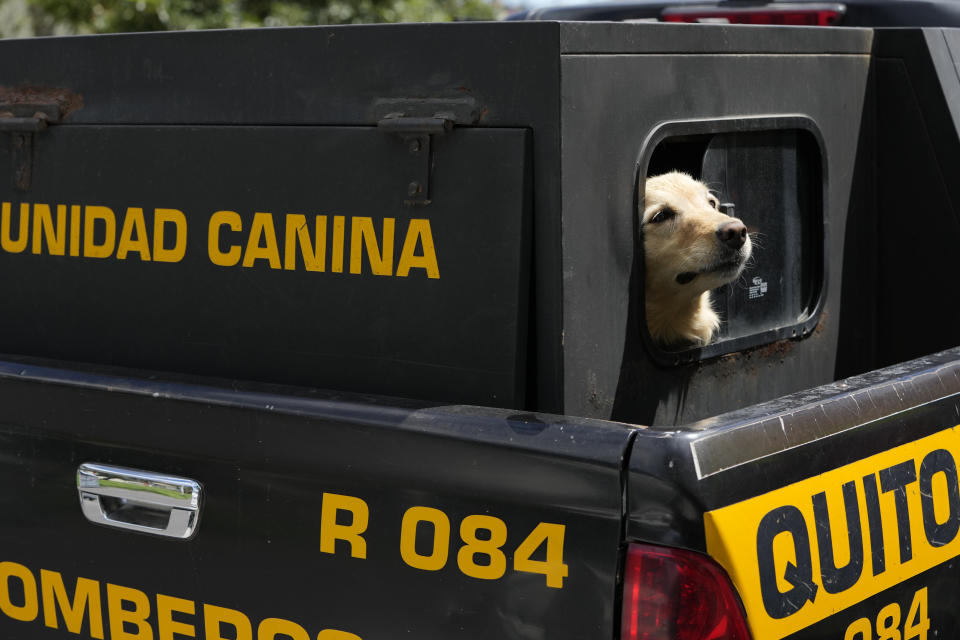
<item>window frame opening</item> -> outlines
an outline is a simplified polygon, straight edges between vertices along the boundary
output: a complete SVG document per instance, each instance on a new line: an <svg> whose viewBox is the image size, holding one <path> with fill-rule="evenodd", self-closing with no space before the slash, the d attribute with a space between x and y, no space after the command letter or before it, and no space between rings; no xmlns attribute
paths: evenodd
<svg viewBox="0 0 960 640"><path fill-rule="evenodd" d="M802 250L810 252L810 258L804 261L803 287L808 293L802 295L803 312L798 320L760 328L754 333L726 338L721 335L708 345L694 345L675 351L657 344L650 336L646 320L645 277L639 278L639 291L641 336L647 351L658 364L675 366L704 360L788 339L803 339L815 331L820 321L827 292L829 224L828 197L828 160L821 132L813 120L801 115L772 116L665 121L651 131L641 146L636 165L634 185L634 216L636 247L636 259L640 261L642 274L646 271L643 231L640 221L643 201L643 189L651 167L651 159L660 162L653 167L654 176L672 170L684 171L699 179L706 150L712 137L727 134L786 132L798 132L798 160L815 165L803 168L809 175L807 209L800 212L805 245ZM690 145L687 154L680 153L671 161L664 162L654 157L659 146L670 139L676 139L671 145ZM748 228L757 223L748 212L736 210L733 215L744 220ZM760 251L775 249L761 242ZM739 277L750 279L750 273L748 269ZM817 225L818 208L821 221ZM691 170L699 164L699 171ZM814 187L819 181L820 189Z"/></svg>

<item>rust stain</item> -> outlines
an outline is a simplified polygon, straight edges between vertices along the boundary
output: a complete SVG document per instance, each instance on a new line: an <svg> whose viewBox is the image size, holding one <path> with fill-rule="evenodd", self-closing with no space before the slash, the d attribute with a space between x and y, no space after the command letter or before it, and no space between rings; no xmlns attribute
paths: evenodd
<svg viewBox="0 0 960 640"><path fill-rule="evenodd" d="M757 348L754 352L758 355L765 358L770 357L776 357L783 358L793 350L797 343L794 339L783 339Z"/></svg>
<svg viewBox="0 0 960 640"><path fill-rule="evenodd" d="M762 362L767 361L767 366L771 365L770 361L779 359L782 364L788 354L794 349L798 342L796 338L786 338L778 341L737 352L734 352L721 356L720 360L730 371L740 375L757 373L756 367L748 367L744 369L736 369L732 367L740 367L748 364L755 357Z"/></svg>
<svg viewBox="0 0 960 640"><path fill-rule="evenodd" d="M721 361L726 362L737 362L743 357L744 353L742 352L732 352L721 356Z"/></svg>
<svg viewBox="0 0 960 640"><path fill-rule="evenodd" d="M12 105L57 104L60 108L61 118L65 117L71 112L83 108L83 96L66 88L48 87L40 85L21 84L12 87L0 85L0 104Z"/></svg>
<svg viewBox="0 0 960 640"><path fill-rule="evenodd" d="M817 325L814 330L814 333L821 334L825 328L825 324L827 320L828 313L823 311Z"/></svg>

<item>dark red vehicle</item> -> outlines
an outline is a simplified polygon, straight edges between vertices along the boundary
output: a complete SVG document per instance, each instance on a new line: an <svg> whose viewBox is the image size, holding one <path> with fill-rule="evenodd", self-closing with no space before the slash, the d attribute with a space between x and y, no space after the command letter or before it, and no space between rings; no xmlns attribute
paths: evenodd
<svg viewBox="0 0 960 640"><path fill-rule="evenodd" d="M704 2L700 0L632 0L549 5L515 13L507 20L636 21L649 21L730 24L816 26L890 27L960 27L960 4L954 0L847 0L843 2L828 2L799 0L763 2L733 0L717 2Z"/></svg>

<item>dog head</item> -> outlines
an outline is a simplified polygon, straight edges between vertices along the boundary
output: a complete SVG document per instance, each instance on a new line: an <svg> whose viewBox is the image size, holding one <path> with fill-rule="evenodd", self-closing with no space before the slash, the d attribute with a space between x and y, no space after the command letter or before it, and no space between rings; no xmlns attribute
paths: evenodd
<svg viewBox="0 0 960 640"><path fill-rule="evenodd" d="M642 217L646 272L645 283L649 325L651 304L669 319L670 314L685 313L684 308L696 304L709 306L709 298L703 296L710 290L735 280L741 273L752 251L752 244L745 225L738 219L719 212L717 199L704 184L683 173L673 172L647 179ZM701 342L709 342L709 333L706 340L698 336Z"/></svg>

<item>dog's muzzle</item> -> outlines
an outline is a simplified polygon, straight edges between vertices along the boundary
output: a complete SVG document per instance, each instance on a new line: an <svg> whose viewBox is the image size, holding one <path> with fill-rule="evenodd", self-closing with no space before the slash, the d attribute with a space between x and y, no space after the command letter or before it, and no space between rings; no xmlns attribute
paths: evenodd
<svg viewBox="0 0 960 640"><path fill-rule="evenodd" d="M710 273L715 273L723 277L736 277L746 261L747 256L743 253L742 249L748 237L747 227L739 220L734 219L720 225L716 231L716 235L720 244L720 250L723 256L707 267L698 271L682 272L676 276L675 281L681 285L689 284L699 275Z"/></svg>

